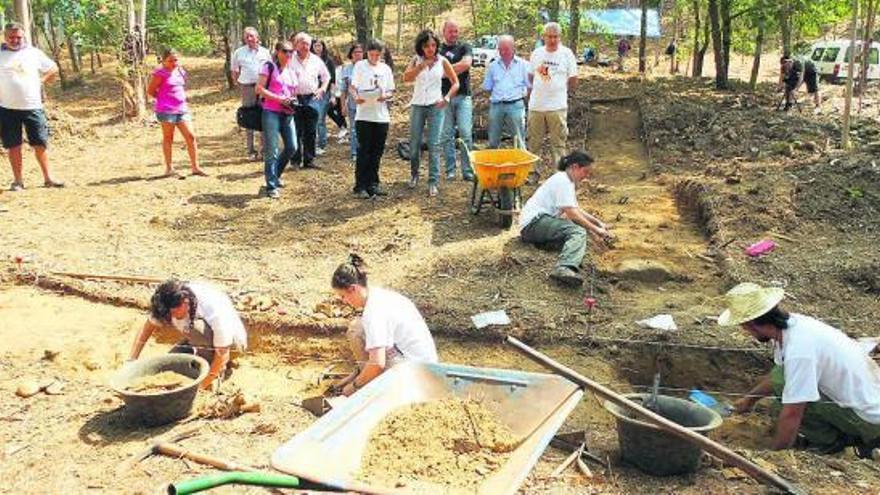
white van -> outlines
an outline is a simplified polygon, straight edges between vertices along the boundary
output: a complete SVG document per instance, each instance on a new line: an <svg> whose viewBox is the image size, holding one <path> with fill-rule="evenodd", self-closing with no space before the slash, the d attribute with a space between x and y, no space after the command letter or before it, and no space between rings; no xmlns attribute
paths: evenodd
<svg viewBox="0 0 880 495"><path fill-rule="evenodd" d="M848 77L848 65L850 58L850 41L844 39L828 41L820 41L813 44L811 48L810 58L816 67L819 77L834 82L838 82ZM869 53L869 66L867 76L869 81L880 79L880 44L872 41ZM857 40L856 49L860 55L863 43ZM857 59L854 68L857 74L860 66Z"/></svg>

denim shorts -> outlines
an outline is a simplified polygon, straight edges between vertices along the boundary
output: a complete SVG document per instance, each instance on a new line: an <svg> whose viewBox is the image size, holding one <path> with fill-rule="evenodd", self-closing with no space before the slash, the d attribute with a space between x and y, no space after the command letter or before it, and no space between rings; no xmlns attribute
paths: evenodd
<svg viewBox="0 0 880 495"><path fill-rule="evenodd" d="M190 112L182 113L173 113L157 112L156 115L157 121L165 123L177 124L183 122L190 122L192 119Z"/></svg>
<svg viewBox="0 0 880 495"><path fill-rule="evenodd" d="M42 109L24 110L9 109L0 107L0 138L3 148L8 149L20 146L22 142L22 127L24 127L30 146L46 146L48 142L49 132L46 116Z"/></svg>

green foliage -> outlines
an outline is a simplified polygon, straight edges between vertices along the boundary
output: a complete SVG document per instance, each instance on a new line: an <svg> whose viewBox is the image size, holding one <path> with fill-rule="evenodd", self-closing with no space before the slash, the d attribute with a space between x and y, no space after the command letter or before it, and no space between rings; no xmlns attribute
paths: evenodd
<svg viewBox="0 0 880 495"><path fill-rule="evenodd" d="M169 13L163 16L148 16L147 28L150 36L152 46L158 51L165 47L173 47L183 53L195 55L201 55L209 53L212 47L208 34L199 16L195 12L179 11Z"/></svg>

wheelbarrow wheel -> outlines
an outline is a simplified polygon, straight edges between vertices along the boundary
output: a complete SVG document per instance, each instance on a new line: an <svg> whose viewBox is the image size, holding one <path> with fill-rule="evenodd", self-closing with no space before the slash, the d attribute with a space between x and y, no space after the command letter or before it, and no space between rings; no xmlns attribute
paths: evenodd
<svg viewBox="0 0 880 495"><path fill-rule="evenodd" d="M503 186L498 192L498 203L500 219L501 228L508 228L512 225L513 221L514 197L514 190Z"/></svg>

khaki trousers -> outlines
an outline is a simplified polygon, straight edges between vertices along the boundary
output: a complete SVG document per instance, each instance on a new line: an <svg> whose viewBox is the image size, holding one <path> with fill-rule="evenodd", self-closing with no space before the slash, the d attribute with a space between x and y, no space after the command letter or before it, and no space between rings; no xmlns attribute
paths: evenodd
<svg viewBox="0 0 880 495"><path fill-rule="evenodd" d="M553 111L528 111L527 147L529 151L536 155L541 156L541 150L545 136L549 137L552 162L554 167L566 153L566 143L569 131L567 125L567 109ZM536 166L537 173L542 173L542 162L540 160Z"/></svg>

